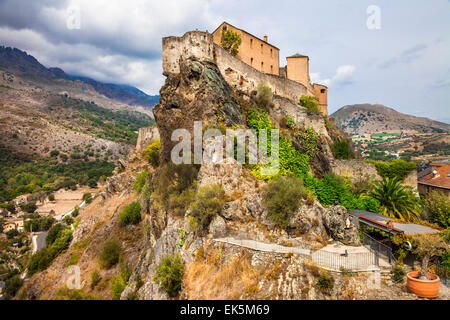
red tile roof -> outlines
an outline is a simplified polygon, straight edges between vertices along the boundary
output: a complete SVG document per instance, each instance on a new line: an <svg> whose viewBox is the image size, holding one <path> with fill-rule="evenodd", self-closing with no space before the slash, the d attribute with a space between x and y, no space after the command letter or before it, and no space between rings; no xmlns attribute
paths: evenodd
<svg viewBox="0 0 450 320"><path fill-rule="evenodd" d="M438 174L437 173L436 178L433 173L431 173L422 178L418 183L442 188L450 189L450 165L448 164L430 164L433 170L436 170Z"/></svg>

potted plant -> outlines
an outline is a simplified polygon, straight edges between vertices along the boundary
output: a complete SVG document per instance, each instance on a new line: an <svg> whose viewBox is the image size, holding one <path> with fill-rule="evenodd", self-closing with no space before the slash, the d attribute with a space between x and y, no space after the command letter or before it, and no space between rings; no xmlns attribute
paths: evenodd
<svg viewBox="0 0 450 320"><path fill-rule="evenodd" d="M439 293L440 280L438 276L427 272L427 268L430 260L433 256L438 256L443 254L448 249L448 245L440 235L435 233L436 234L424 234L414 235L412 238L417 246L413 251L413 253L423 256L420 272L416 271L410 272L407 275L407 286L408 290L420 297L427 298L436 298Z"/></svg>

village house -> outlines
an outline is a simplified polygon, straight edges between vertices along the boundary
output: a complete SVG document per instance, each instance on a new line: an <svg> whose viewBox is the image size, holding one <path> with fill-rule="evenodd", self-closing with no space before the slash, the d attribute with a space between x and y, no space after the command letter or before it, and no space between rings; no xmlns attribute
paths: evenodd
<svg viewBox="0 0 450 320"><path fill-rule="evenodd" d="M450 164L443 164L431 163L429 167L418 175L418 190L419 194L426 196L433 191L437 191L442 193L446 195L450 200Z"/></svg>
<svg viewBox="0 0 450 320"><path fill-rule="evenodd" d="M17 226L15 222L13 221L8 221L4 224L3 229L3 233L6 233L11 230L16 229L17 229Z"/></svg>
<svg viewBox="0 0 450 320"><path fill-rule="evenodd" d="M318 106L320 112L324 114L328 115L327 106L327 87L318 83L311 84L309 73L309 57L298 53L287 57L286 60L287 63L285 67L280 67L279 58L279 54L280 50L275 46L268 42L268 36L266 35L261 39L244 30L238 28L224 21L213 33L213 41L220 46L221 42L222 33L228 30L232 30L240 35L242 42L239 48L237 58L261 72L283 77L303 84L311 94L317 97L319 101Z"/></svg>
<svg viewBox="0 0 450 320"><path fill-rule="evenodd" d="M14 199L13 200L14 204L18 206L20 204L27 204L31 196L32 195L28 193L17 197Z"/></svg>

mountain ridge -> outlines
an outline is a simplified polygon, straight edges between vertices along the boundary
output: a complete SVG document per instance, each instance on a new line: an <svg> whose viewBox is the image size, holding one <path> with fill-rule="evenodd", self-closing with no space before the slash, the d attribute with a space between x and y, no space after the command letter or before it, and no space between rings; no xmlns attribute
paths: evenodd
<svg viewBox="0 0 450 320"><path fill-rule="evenodd" d="M381 104L365 104L345 105L329 116L335 119L337 125L350 135L358 135L387 132L424 133L443 133L450 132L450 124L448 124L424 117L417 117L412 115L401 113L390 107L385 106Z"/></svg>
<svg viewBox="0 0 450 320"><path fill-rule="evenodd" d="M159 102L159 95L149 95L137 88L129 85L123 84L104 83L88 77L77 75L70 75L60 68L56 67L47 68L43 65L34 57L26 52L16 48L0 46L0 68L4 69L19 75L27 77L37 77L49 80L65 79L71 81L80 81L89 85L98 93L107 97L132 106L142 106L150 109Z"/></svg>

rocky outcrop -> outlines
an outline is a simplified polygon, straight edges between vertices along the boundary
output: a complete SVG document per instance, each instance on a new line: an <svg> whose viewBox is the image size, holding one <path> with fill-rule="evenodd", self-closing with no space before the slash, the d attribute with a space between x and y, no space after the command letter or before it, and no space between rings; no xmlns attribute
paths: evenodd
<svg viewBox="0 0 450 320"><path fill-rule="evenodd" d="M180 74L168 74L166 81L160 91L160 104L154 107L153 111L158 127L161 138L161 158L162 162L167 162L170 158L170 151L178 142L172 142L171 139L172 132L177 129L185 129L189 131L193 142L193 133L194 121L203 121L203 126L210 125L216 125L220 123L230 126L233 124L244 124L241 108L234 94L232 89L225 80L214 62L207 60L200 61L193 57L185 59L180 59Z"/></svg>
<svg viewBox="0 0 450 320"><path fill-rule="evenodd" d="M356 226L352 222L352 218L348 213L345 207L341 206L333 206L323 211L323 222L328 232L333 239L341 242L346 245L356 246L360 246L360 238L358 230Z"/></svg>
<svg viewBox="0 0 450 320"><path fill-rule="evenodd" d="M135 178L128 172L123 172L110 177L106 180L106 186L104 190L100 194L104 200L105 199L110 196L117 193L128 193L132 192L132 184Z"/></svg>

